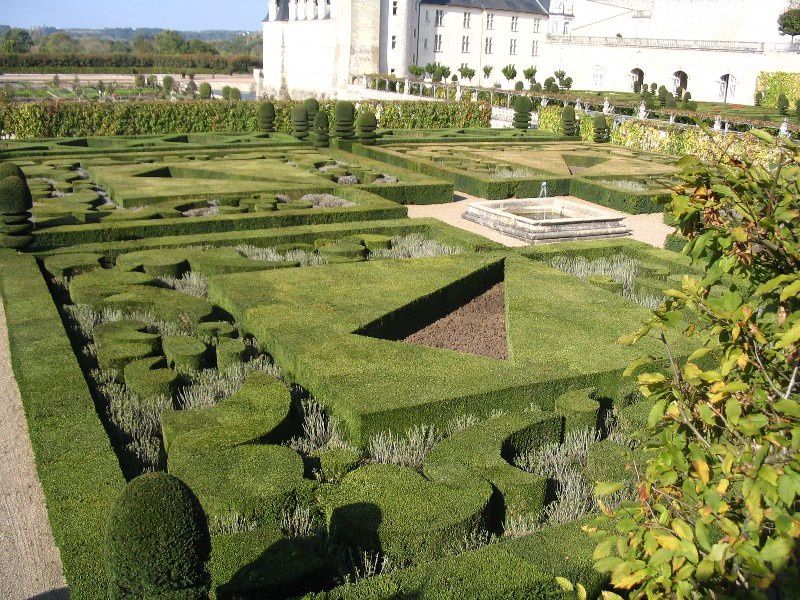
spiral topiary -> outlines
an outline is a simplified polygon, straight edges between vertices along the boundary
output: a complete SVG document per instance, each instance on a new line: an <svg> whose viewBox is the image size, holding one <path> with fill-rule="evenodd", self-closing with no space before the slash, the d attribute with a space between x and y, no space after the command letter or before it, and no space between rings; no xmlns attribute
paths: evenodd
<svg viewBox="0 0 800 600"><path fill-rule="evenodd" d="M32 202L32 197L22 170L16 165L12 163L0 163L0 212L2 216L0 224L0 247L19 249L27 247L33 240L31 233L34 225L30 222ZM10 175L4 175L8 173L15 173Z"/></svg>
<svg viewBox="0 0 800 600"><path fill-rule="evenodd" d="M356 122L357 136L359 142L365 145L374 145L376 137L377 121L375 114L370 111L365 111L364 113L360 114Z"/></svg>
<svg viewBox="0 0 800 600"><path fill-rule="evenodd" d="M210 538L206 516L196 496L180 479L163 472L140 475L128 484L112 508L107 533L107 565L109 577L109 594L112 599L147 598L194 600L207 599L211 581L206 564L210 557Z"/></svg>
<svg viewBox="0 0 800 600"><path fill-rule="evenodd" d="M314 122L316 116L319 111L319 102L314 98L309 98L304 102L307 112L309 129L313 128Z"/></svg>
<svg viewBox="0 0 800 600"><path fill-rule="evenodd" d="M594 141L597 143L604 143L609 141L609 129L606 117L602 114L596 114L594 117Z"/></svg>
<svg viewBox="0 0 800 600"><path fill-rule="evenodd" d="M330 138L329 131L329 121L327 113L325 111L321 111L316 114L314 121L314 127L311 138L312 142L315 147L328 147Z"/></svg>
<svg viewBox="0 0 800 600"><path fill-rule="evenodd" d="M573 106L567 104L562 111L562 122L563 132L565 136L575 137L577 133L576 114Z"/></svg>
<svg viewBox="0 0 800 600"><path fill-rule="evenodd" d="M336 103L335 114L336 118L335 129L335 136L342 139L349 140L355 138L354 120L355 122L355 108L352 102L346 101L341 101Z"/></svg>
<svg viewBox="0 0 800 600"><path fill-rule="evenodd" d="M268 101L260 103L258 111L259 127L262 132L270 133L275 131L275 119L276 117L274 104Z"/></svg>
<svg viewBox="0 0 800 600"><path fill-rule="evenodd" d="M531 113L533 106L530 96L522 96L515 99L514 108L515 111L513 121L513 127L518 129L527 130L530 126Z"/></svg>
<svg viewBox="0 0 800 600"><path fill-rule="evenodd" d="M301 104L293 107L291 111L291 115L292 135L296 138L302 140L306 139L309 134L308 113L305 105Z"/></svg>

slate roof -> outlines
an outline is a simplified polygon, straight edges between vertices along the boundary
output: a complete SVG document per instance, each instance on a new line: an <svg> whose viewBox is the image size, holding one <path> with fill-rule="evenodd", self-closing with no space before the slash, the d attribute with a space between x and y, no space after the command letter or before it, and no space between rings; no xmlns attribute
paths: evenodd
<svg viewBox="0 0 800 600"><path fill-rule="evenodd" d="M494 10L549 15L550 0L422 0L422 4L431 5L452 6L488 10Z"/></svg>

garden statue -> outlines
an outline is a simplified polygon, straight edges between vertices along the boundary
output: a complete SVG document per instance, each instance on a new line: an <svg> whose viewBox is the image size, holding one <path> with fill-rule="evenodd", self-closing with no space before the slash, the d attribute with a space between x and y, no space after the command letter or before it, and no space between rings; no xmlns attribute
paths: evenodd
<svg viewBox="0 0 800 600"><path fill-rule="evenodd" d="M646 102L642 101L639 106L637 115L639 120L646 120L648 117L649 112L647 109Z"/></svg>
<svg viewBox="0 0 800 600"><path fill-rule="evenodd" d="M789 122L788 118L784 118L779 129L779 137L785 138L789 138Z"/></svg>
<svg viewBox="0 0 800 600"><path fill-rule="evenodd" d="M613 108L610 103L608 99L606 98L603 104L603 113L607 115L612 114L613 110Z"/></svg>
<svg viewBox="0 0 800 600"><path fill-rule="evenodd" d="M714 122L713 129L715 131L721 131L722 127L722 123L721 116L717 115Z"/></svg>
<svg viewBox="0 0 800 600"><path fill-rule="evenodd" d="M549 102L550 101L546 98L542 98L541 103L541 107L543 108L547 106Z"/></svg>
<svg viewBox="0 0 800 600"><path fill-rule="evenodd" d="M675 124L675 114L673 113L672 112L669 116L669 123L672 124L670 125Z"/></svg>
<svg viewBox="0 0 800 600"><path fill-rule="evenodd" d="M583 107L582 103L580 99L578 99L576 100L575 109L577 111L583 111Z"/></svg>

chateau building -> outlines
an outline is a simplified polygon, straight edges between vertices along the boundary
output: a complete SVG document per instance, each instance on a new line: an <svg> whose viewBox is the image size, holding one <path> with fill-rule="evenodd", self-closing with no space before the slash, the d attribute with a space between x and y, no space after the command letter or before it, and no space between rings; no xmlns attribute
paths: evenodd
<svg viewBox="0 0 800 600"><path fill-rule="evenodd" d="M538 82L562 69L572 78L574 90L631 91L637 82L686 89L698 100L751 104L758 76L761 71L800 71L800 44L778 33L777 16L797 2L774 0L270 0L264 24L264 68L255 74L262 93L335 95L365 74L384 73L407 78L409 66L435 63L449 67L454 74L464 65L475 70L476 76L465 84L513 87L527 67L536 66ZM506 65L514 65L518 76L509 82L501 72Z"/></svg>

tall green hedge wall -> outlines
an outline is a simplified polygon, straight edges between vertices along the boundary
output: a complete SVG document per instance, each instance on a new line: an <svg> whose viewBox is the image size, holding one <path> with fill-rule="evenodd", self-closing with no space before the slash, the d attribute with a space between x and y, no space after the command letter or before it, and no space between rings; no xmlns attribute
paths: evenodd
<svg viewBox="0 0 800 600"><path fill-rule="evenodd" d="M240 131L258 131L258 102L202 100L181 102L159 101L141 101L126 103L76 103L54 102L16 103L0 105L0 129L21 139L97 135L160 135L182 133ZM469 128L489 126L491 110L487 103L477 102L366 101L356 104L357 114L370 110L378 115L379 127L393 129L418 128ZM288 101L275 101L275 125L278 132L291 132L290 116L291 108L298 102ZM335 127L335 101L322 101L319 107L328 113L331 125Z"/></svg>
<svg viewBox="0 0 800 600"><path fill-rule="evenodd" d="M122 53L100 54L68 53L59 54L39 53L0 53L0 71L11 72L58 72L62 73L101 72L135 73L146 71L173 72L195 72L210 71L226 73L249 73L253 68L261 67L261 60L247 55L186 54L182 55L158 54L134 54Z"/></svg>

